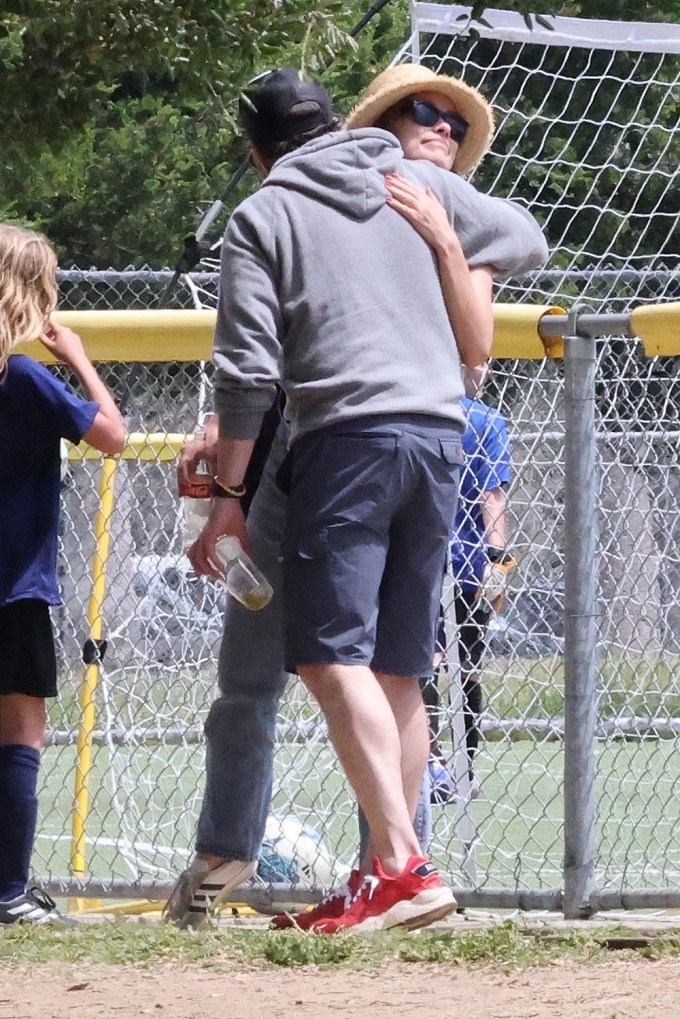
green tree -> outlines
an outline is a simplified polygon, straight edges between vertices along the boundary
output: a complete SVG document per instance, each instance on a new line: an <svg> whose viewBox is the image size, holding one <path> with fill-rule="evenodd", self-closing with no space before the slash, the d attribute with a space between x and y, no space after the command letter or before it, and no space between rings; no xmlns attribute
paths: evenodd
<svg viewBox="0 0 680 1019"><path fill-rule="evenodd" d="M322 10L308 0L160 0L152 5L126 0L8 0L0 14L0 52L4 107L3 159L0 168L0 215L44 229L56 242L63 263L114 265L144 262L159 266L167 264L204 205L220 192L243 154L235 136L236 101L240 86L261 69L283 63L317 70L341 49L353 47L348 32L359 4L325 0Z"/></svg>
<svg viewBox="0 0 680 1019"><path fill-rule="evenodd" d="M270 66L293 65L323 76L341 111L345 113L373 76L385 67L409 35L408 0L390 0L354 41L348 32L373 5L366 0L266 0L156 0L153 4L122 0L7 0L0 11L0 76L3 92L3 156L0 166L0 216L43 229L57 244L62 264L117 266L147 263L158 268L173 262L201 213L223 191L244 154L234 123L239 88L254 74ZM516 0L508 6L528 16L530 12L657 20L680 20L680 0L595 0L589 5L573 2L554 7L553 0ZM235 202L253 182L247 181L229 199ZM483 18L485 3L473 6L474 18Z"/></svg>

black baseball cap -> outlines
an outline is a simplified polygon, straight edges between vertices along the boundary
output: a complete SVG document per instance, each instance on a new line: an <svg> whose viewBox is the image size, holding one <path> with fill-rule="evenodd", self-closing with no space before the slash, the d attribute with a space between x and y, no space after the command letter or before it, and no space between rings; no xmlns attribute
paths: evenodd
<svg viewBox="0 0 680 1019"><path fill-rule="evenodd" d="M256 145L265 146L272 143L287 141L296 136L330 123L335 117L330 97L323 85L302 76L301 72L292 68L282 68L266 72L258 76L246 85L239 98L239 118L248 139Z"/></svg>

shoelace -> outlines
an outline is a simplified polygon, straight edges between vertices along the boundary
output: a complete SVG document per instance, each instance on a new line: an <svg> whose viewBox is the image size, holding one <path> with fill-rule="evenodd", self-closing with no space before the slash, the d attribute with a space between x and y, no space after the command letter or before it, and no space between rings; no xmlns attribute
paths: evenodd
<svg viewBox="0 0 680 1019"><path fill-rule="evenodd" d="M365 896L369 902L373 896L375 890L380 882L380 880L377 876L370 874L366 874L357 892L352 900L352 903L361 897L363 897L366 889L367 889Z"/></svg>
<svg viewBox="0 0 680 1019"><path fill-rule="evenodd" d="M329 903L334 899L340 897L344 898L345 908L349 905L352 900L352 895L348 885L344 884L329 891L319 904L319 907Z"/></svg>
<svg viewBox="0 0 680 1019"><path fill-rule="evenodd" d="M40 907L48 911L56 911L56 903L49 894L37 886L32 886L28 891L28 895L34 899Z"/></svg>

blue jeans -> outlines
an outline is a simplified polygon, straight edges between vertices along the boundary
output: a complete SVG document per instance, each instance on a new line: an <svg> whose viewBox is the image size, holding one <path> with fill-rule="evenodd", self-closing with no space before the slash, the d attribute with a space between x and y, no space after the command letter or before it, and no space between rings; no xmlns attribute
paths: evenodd
<svg viewBox="0 0 680 1019"><path fill-rule="evenodd" d="M276 472L286 453L286 428L279 427L248 515L248 529L253 559L272 585L274 593L269 605L259 612L249 611L232 598L228 598L218 665L219 696L211 706L205 725L206 745L206 786L197 831L196 848L198 852L228 859L253 860L257 858L263 837L271 799L277 710L287 679L283 670L282 569L280 548L284 527L287 500L275 482Z"/></svg>
<svg viewBox="0 0 680 1019"><path fill-rule="evenodd" d="M274 594L268 606L257 613L247 610L232 598L228 599L218 666L219 695L212 705L205 723L206 747L206 786L197 828L196 849L198 853L239 860L256 860L264 835L272 795L273 761L278 706L288 677L283 668L283 579L280 547L284 530L287 499L276 483L275 476L286 455L287 430L283 424L278 429L247 519L253 558L273 586ZM418 840L426 853L432 829L428 777L415 822Z"/></svg>

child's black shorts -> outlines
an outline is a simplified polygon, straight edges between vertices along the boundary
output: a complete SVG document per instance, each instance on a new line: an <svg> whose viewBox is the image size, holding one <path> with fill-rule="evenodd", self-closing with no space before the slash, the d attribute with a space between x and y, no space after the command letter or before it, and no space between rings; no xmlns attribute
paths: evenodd
<svg viewBox="0 0 680 1019"><path fill-rule="evenodd" d="M57 673L53 631L48 605L41 600L27 599L0 606L0 695L18 694L44 698L57 696Z"/></svg>

